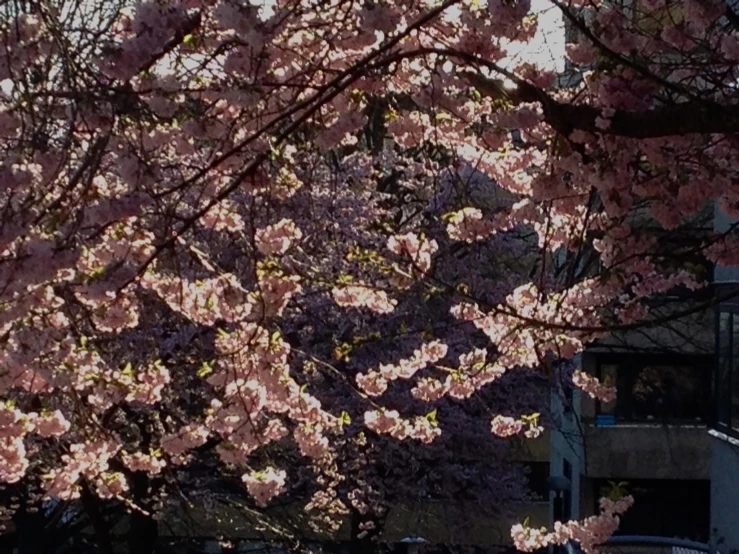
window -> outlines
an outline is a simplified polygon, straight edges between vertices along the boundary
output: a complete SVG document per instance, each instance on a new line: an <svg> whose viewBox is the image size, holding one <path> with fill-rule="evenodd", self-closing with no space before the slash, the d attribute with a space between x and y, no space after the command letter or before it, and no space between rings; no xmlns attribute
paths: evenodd
<svg viewBox="0 0 739 554"><path fill-rule="evenodd" d="M705 207L697 217L701 218L692 225L686 225L670 232L666 232L662 230L650 231L657 240L650 252L652 260L663 274L667 275L687 269L698 281L712 281L715 264L706 258L701 244L707 239L709 223L705 220ZM681 285L653 298L647 304L659 306L664 298L676 299L681 298L696 301L708 300L714 296L713 286L705 286L698 290L693 290Z"/></svg>
<svg viewBox="0 0 739 554"><path fill-rule="evenodd" d="M714 392L715 400L714 423L717 429L739 437L739 306L724 306L718 314L717 355L715 370Z"/></svg>
<svg viewBox="0 0 739 554"><path fill-rule="evenodd" d="M604 357L599 360L598 366L599 380L615 384L617 391L617 401L606 404L599 403L598 414L613 415L617 421L628 422L703 422L707 420L710 412L710 391L712 358L705 356L684 356L624 354Z"/></svg>
<svg viewBox="0 0 739 554"><path fill-rule="evenodd" d="M706 480L631 480L614 478L607 481L599 479L595 481L596 514L598 510L597 501L601 496L608 496L613 487L613 483L625 482L624 493L634 496L634 504L620 519L619 528L615 535L642 535L678 538L705 542L709 539L710 491L710 482Z"/></svg>
<svg viewBox="0 0 739 554"><path fill-rule="evenodd" d="M525 470L528 482L528 486L529 492L533 499L538 500L547 500L549 496L548 481L550 470L550 464L547 462L529 462L525 464Z"/></svg>
<svg viewBox="0 0 739 554"><path fill-rule="evenodd" d="M563 495L562 520L567 521L571 519L572 515L572 502L573 476L572 465L568 460L564 459L563 462L563 476L570 481L570 488Z"/></svg>

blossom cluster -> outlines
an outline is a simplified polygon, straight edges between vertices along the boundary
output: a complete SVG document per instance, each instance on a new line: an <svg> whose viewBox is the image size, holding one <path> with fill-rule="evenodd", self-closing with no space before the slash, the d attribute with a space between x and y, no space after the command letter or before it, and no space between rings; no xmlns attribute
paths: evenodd
<svg viewBox="0 0 739 554"><path fill-rule="evenodd" d="M535 529L519 524L515 525L510 532L516 548L524 552L530 552L556 544L562 545L570 541L577 541L585 553L594 554L596 546L607 541L618 528L619 522L618 515L622 514L633 505L634 497L628 496L616 502L604 498L600 500L601 513L587 518L582 521L555 522L554 529L548 533L546 529Z"/></svg>
<svg viewBox="0 0 739 554"><path fill-rule="evenodd" d="M371 396L378 396L385 392L389 382L399 379L407 380L412 378L417 372L439 361L445 357L447 352L447 346L439 341L433 341L422 345L420 349L415 350L412 357L400 360L397 364L380 364L379 369L358 374L356 378L358 386L367 394Z"/></svg>
<svg viewBox="0 0 739 554"><path fill-rule="evenodd" d="M331 288L331 293L334 300L339 306L347 306L361 308L366 308L373 312L380 314L387 314L392 312L397 304L397 301L389 297L385 291L377 289L368 285L346 285L338 287Z"/></svg>
<svg viewBox="0 0 739 554"><path fill-rule="evenodd" d="M538 415L533 415L518 419L512 417L497 415L492 419L491 426L491 430L494 435L502 438L506 438L522 434L527 438L532 439L537 438L544 430L543 426L538 425Z"/></svg>
<svg viewBox="0 0 739 554"><path fill-rule="evenodd" d="M604 385L596 377L581 371L575 371L572 378L573 384L585 392L591 397L605 403L613 402L616 398L616 387Z"/></svg>
<svg viewBox="0 0 739 554"><path fill-rule="evenodd" d="M423 443L430 443L442 433L433 417L426 416L419 416L409 420L402 418L397 410L390 410L382 409L380 410L371 410L364 413L364 422L367 427L376 433L383 435L388 435L399 440L410 438L417 440Z"/></svg>
<svg viewBox="0 0 739 554"><path fill-rule="evenodd" d="M424 274L430 269L433 255L438 249L438 244L434 239L430 240L424 237L420 237L414 233L408 233L404 235L391 236L388 240L388 249L396 254L406 256L410 258L414 269Z"/></svg>
<svg viewBox="0 0 739 554"><path fill-rule="evenodd" d="M285 485L287 476L284 470L279 470L272 467L269 467L262 471L249 473L242 476L243 481L249 494L254 498L258 505L263 506L267 505L270 500L283 492Z"/></svg>

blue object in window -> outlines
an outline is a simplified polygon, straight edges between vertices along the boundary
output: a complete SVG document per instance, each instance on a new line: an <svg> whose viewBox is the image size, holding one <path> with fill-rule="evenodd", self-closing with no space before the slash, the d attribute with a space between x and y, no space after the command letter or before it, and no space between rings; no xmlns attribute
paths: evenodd
<svg viewBox="0 0 739 554"><path fill-rule="evenodd" d="M597 415L595 421L596 426L601 427L606 427L615 426L616 422L615 416L611 415Z"/></svg>

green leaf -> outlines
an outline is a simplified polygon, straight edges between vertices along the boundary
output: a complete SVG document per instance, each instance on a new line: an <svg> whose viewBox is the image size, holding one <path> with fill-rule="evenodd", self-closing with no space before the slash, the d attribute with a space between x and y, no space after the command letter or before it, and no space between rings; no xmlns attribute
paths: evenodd
<svg viewBox="0 0 739 554"><path fill-rule="evenodd" d="M346 425L350 425L352 422L352 420L350 416L346 411L342 411L340 417L342 424Z"/></svg>
<svg viewBox="0 0 739 554"><path fill-rule="evenodd" d="M441 216L442 222L447 223L457 223L462 221L463 217L460 213L456 212L451 212Z"/></svg>
<svg viewBox="0 0 739 554"><path fill-rule="evenodd" d="M456 288L457 291L461 294L465 295L469 295L470 293L470 289L468 285L464 283L460 283Z"/></svg>
<svg viewBox="0 0 739 554"><path fill-rule="evenodd" d="M350 355L353 350L353 346L347 343L343 343L335 348L333 352L335 359L342 361L349 362L351 359Z"/></svg>
<svg viewBox="0 0 739 554"><path fill-rule="evenodd" d="M93 282L101 278L104 274L106 270L106 268L104 267L100 267L95 269L88 274L87 273L87 278L88 282Z"/></svg>
<svg viewBox="0 0 739 554"><path fill-rule="evenodd" d="M196 375L200 378L205 378L213 372L213 362L209 362L205 361L201 366Z"/></svg>
<svg viewBox="0 0 739 554"><path fill-rule="evenodd" d="M438 425L438 420L437 416L438 414L438 410L436 409L429 413L425 416L426 418L432 426L433 427L437 427Z"/></svg>

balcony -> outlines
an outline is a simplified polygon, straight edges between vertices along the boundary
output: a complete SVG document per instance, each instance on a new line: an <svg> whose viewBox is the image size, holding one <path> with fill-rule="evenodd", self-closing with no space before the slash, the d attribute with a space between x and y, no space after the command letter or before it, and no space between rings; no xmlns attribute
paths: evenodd
<svg viewBox="0 0 739 554"><path fill-rule="evenodd" d="M586 446L587 476L597 478L611 478L615 476L624 479L708 479L710 472L710 439L705 425L635 424L624 423L609 427L599 427L589 424L586 429Z"/></svg>
<svg viewBox="0 0 739 554"><path fill-rule="evenodd" d="M708 479L710 470L710 439L706 430L710 412L712 357L695 355L662 355L629 353L592 355L589 368L602 380L617 387L617 401L605 404L584 397L582 404L585 438L585 454L587 475L594 478L689 479Z"/></svg>

